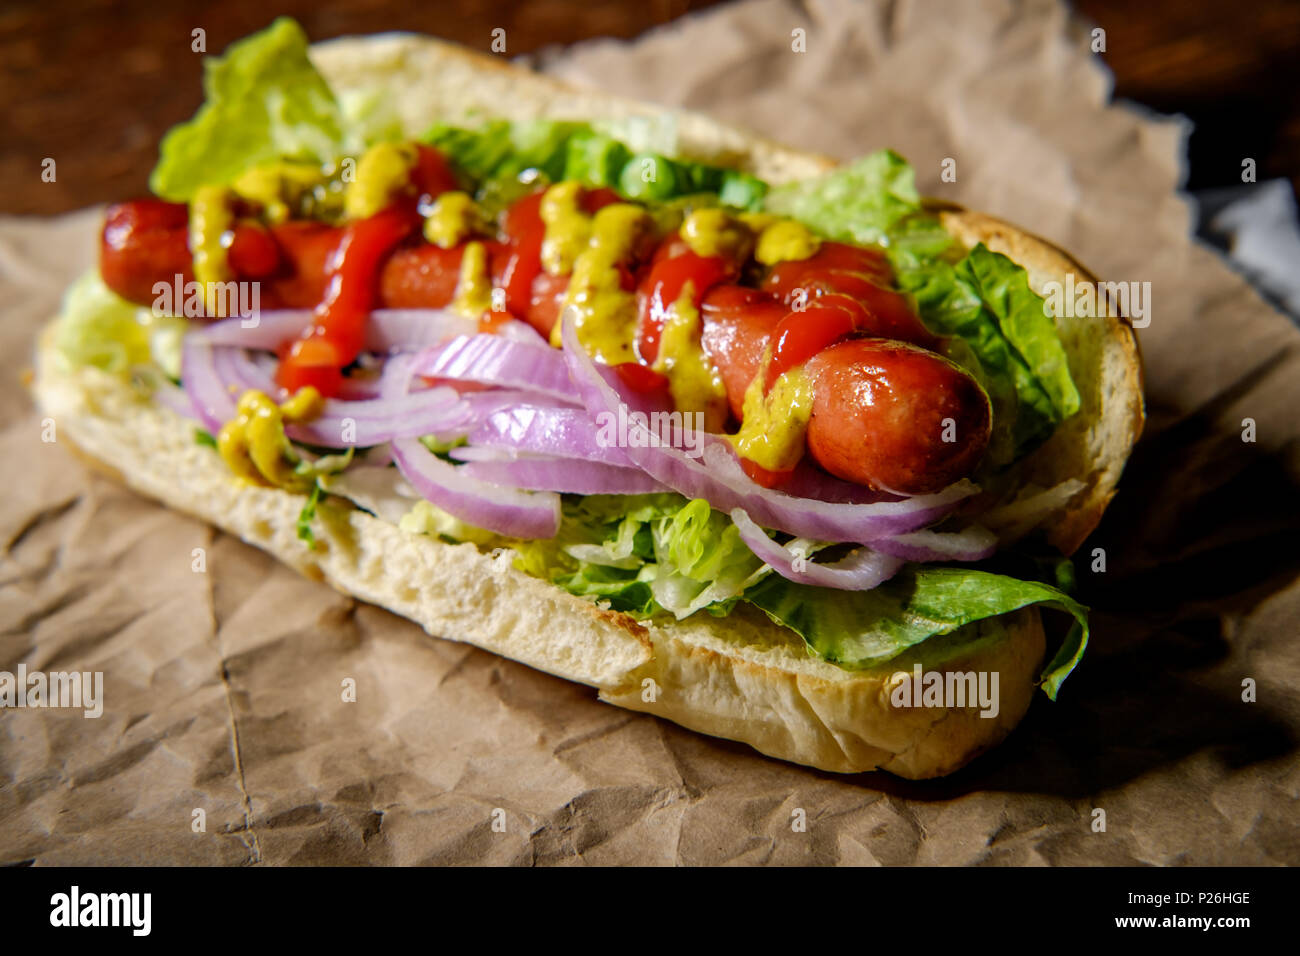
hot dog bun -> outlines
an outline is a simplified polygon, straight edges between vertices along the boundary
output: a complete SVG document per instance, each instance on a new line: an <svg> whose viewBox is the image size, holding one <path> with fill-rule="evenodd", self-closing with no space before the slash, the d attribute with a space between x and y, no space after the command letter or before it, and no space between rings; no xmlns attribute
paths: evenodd
<svg viewBox="0 0 1300 956"><path fill-rule="evenodd" d="M468 642L552 674L596 687L603 701L655 714L701 732L745 742L766 754L839 773L882 769L910 779L948 774L1005 737L1028 709L1046 647L1038 611L1021 610L945 638L931 639L881 669L849 672L809 656L798 636L744 606L722 619L701 615L679 622L642 622L592 605L513 568L510 553L492 554L414 534L330 498L321 503L315 552L305 548L294 531L304 496L243 484L224 467L212 449L194 443L192 423L142 397L127 384L95 368L68 368L47 330L38 347L35 393L39 404L89 463L144 494L212 523L351 596L386 607L438 636ZM566 117L590 119L657 115L659 108L579 91L429 38L389 35L332 41L313 48L313 59L337 93L391 103L409 132L419 132L436 119ZM1084 410L1022 466L1025 479L1047 489L1073 477L1086 489L1047 518L1044 526L1062 550L1073 550L1100 517L1141 423L1140 372L1131 330L1115 320L1085 320L1088 329L1060 320ZM692 114L678 114L679 155L736 164L776 183L815 174L831 165L826 159L795 152ZM982 718L977 709L894 708L889 701L893 675L918 663L927 671L991 671L1001 675L998 716ZM1025 265L1036 287L1076 266L1054 248L998 221L952 209L943 214L951 232L964 242L984 241Z"/></svg>

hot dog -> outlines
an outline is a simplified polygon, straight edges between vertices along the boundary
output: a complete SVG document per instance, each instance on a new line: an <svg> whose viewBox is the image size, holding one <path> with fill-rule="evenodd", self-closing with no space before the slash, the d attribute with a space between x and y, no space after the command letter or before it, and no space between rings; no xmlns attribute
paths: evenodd
<svg viewBox="0 0 1300 956"><path fill-rule="evenodd" d="M97 271L75 286L41 351L36 392L61 432L130 483L426 627L601 689L602 698L832 771L884 768L913 777L946 773L998 741L1025 711L1036 681L1052 696L1081 656L1087 632L1078 628L1049 656L1033 603L1049 602L1083 621L1083 610L1057 589L975 564L1035 525L1066 553L1076 548L1106 504L1141 417L1134 344L1119 322L1088 325L1039 309L1039 281L1062 278L1062 256L1003 222L925 207L902 157L883 151L841 168L701 122L684 124L678 155L640 154L605 121L575 121L594 99L421 37L341 41L312 50L297 25L281 19L212 66L238 75L251 112L231 99L169 135L150 184L158 198L110 209ZM111 294L146 305L179 275L188 282L258 281L262 309L313 310L311 322L283 314L264 323L146 320ZM1002 675L999 720L956 706L937 713L893 709L900 652L924 668L958 666ZM332 96L381 93L400 110L402 129L359 129ZM943 357L963 341L1000 399L993 412L977 381ZM932 295L956 293L979 313L951 316ZM983 451L992 427L1011 455L994 461ZM505 119L498 100L513 87L522 94ZM597 112L617 122L627 107L611 102ZM704 410L703 431L674 413ZM214 314L231 306L186 295ZM1038 517L1036 485L1054 502ZM457 103L454 115L416 105ZM309 101L311 111L264 109Z"/></svg>
<svg viewBox="0 0 1300 956"><path fill-rule="evenodd" d="M936 491L970 471L986 447L992 425L988 397L965 371L941 356L911 343L881 338L857 338L830 345L808 360L805 367L813 383L815 400L808 430L808 450L815 461L833 475L875 488L913 494ZM759 370L773 333L789 313L780 305L746 289L720 286L703 299L704 347L720 369L731 409L741 418L745 394Z"/></svg>

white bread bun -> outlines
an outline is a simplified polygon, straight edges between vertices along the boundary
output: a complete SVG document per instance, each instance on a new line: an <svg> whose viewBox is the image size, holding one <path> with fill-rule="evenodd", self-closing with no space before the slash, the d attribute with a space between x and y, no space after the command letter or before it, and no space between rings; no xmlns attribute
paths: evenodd
<svg viewBox="0 0 1300 956"><path fill-rule="evenodd" d="M558 676L595 686L607 702L664 717L689 728L750 744L763 753L839 773L882 769L910 779L949 774L1006 736L1028 709L1046 648L1038 611L1026 609L923 643L882 668L851 672L809 656L801 638L744 605L723 619L700 614L683 621L639 621L592 604L514 569L510 552L492 554L410 533L332 497L318 507L317 550L308 550L295 534L305 496L247 485L229 472L212 449L194 443L194 424L144 398L126 382L93 368L68 368L47 330L38 348L35 393L40 405L87 461L133 488L258 546L308 575L416 622L432 635L467 642ZM427 37L387 35L334 41L312 48L313 58L334 89L343 97L385 95L410 133L420 132L436 120L554 117L586 119L657 115L661 109L582 92ZM1142 421L1140 371L1132 331L1118 320L1057 318L1084 407L1041 449L1020 464L1025 482L1046 489L1075 478L1084 489L1045 518L1050 539L1068 553L1088 534L1105 508ZM738 165L776 183L815 174L828 168L829 160L794 152L691 114L676 114L680 155ZM1000 675L997 715L983 718L977 708L897 708L890 701L896 674L918 663L926 672L981 671ZM968 247L981 240L1026 266L1035 289L1079 266L1047 244L990 218L949 208L941 214L948 230Z"/></svg>

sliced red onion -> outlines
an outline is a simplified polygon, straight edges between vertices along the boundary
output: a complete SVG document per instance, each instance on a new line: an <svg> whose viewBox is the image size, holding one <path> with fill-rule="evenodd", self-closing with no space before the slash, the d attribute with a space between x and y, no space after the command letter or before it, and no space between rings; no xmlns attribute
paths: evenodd
<svg viewBox="0 0 1300 956"><path fill-rule="evenodd" d="M338 398L342 400L353 401L373 400L381 397L381 380L379 376L370 376L364 377L355 376L343 378L338 391Z"/></svg>
<svg viewBox="0 0 1300 956"><path fill-rule="evenodd" d="M236 400L228 388L219 371L215 355L216 349L195 335L185 335L182 344L182 384L196 412L208 431L215 435L226 421L234 417Z"/></svg>
<svg viewBox="0 0 1300 956"><path fill-rule="evenodd" d="M458 427L465 415L460 396L451 388L437 388L392 398L383 398L365 401L326 401L322 413L309 423L286 426L286 434L294 440L327 448L365 447L382 443L397 438L414 438Z"/></svg>
<svg viewBox="0 0 1300 956"><path fill-rule="evenodd" d="M631 464L620 448L600 443L599 430L586 410L566 407L546 407L530 404L504 408L490 415L469 435L469 443L474 446L506 449L563 458L571 458L626 467Z"/></svg>
<svg viewBox="0 0 1300 956"><path fill-rule="evenodd" d="M413 370L418 374L430 378L474 382L496 386L529 390L562 400L569 400L574 392L562 354L547 344L518 341L491 334L480 334L455 338L443 345L422 353Z"/></svg>
<svg viewBox="0 0 1300 956"><path fill-rule="evenodd" d="M451 447L447 452L448 456L458 461L469 462L492 462L513 461L518 459L520 455L510 448L477 446L472 444Z"/></svg>
<svg viewBox="0 0 1300 956"><path fill-rule="evenodd" d="M399 437L432 437L441 441L452 441L465 438L481 425L484 420L501 409L517 406L530 399L536 400L537 396L511 390L489 390L489 391L458 394L456 401L444 410L439 410L417 420L397 423L397 428L408 433ZM440 386L436 389L413 393L401 398L412 399L432 391L444 392L450 390L448 386ZM327 403L327 413L331 410Z"/></svg>
<svg viewBox="0 0 1300 956"><path fill-rule="evenodd" d="M454 389L443 387L389 397L359 400L332 399L325 401L321 415L308 423L288 426L285 432L296 441L328 448L366 447L396 438L417 437L429 434L466 434L488 411L517 402L524 396L519 392L501 393L488 401L476 399L467 403ZM188 393L197 406L206 394L203 419L210 429L218 429L235 415L238 397L251 388L278 397L284 395L269 371L240 347L211 347L199 336L187 336L183 356L189 356L183 368ZM189 370L192 363L197 370L197 376ZM191 388L191 378L198 378Z"/></svg>
<svg viewBox="0 0 1300 956"><path fill-rule="evenodd" d="M471 461L457 469L462 473L487 482L530 490L580 494L613 494L628 495L661 492L667 490L642 470L599 463L557 459L524 457L513 460L483 460Z"/></svg>
<svg viewBox="0 0 1300 956"><path fill-rule="evenodd" d="M312 310L268 310L256 316L233 317L202 326L193 333L211 345L237 346L274 352L286 342L300 335L313 318Z"/></svg>
<svg viewBox="0 0 1300 956"><path fill-rule="evenodd" d="M535 344L550 345L536 328L526 322L515 320L510 320L497 327L496 334L515 341Z"/></svg>
<svg viewBox="0 0 1300 956"><path fill-rule="evenodd" d="M934 523L951 512L959 501L978 491L972 483L964 480L936 494L871 504L849 504L796 498L785 493L760 487L745 475L730 444L717 436L703 435L703 455L699 460L658 440L657 436L626 412L630 428L641 429L644 448L624 447L628 459L665 485L689 498L704 498L716 509L727 511L740 507L760 525L811 539L869 544L882 538L910 532ZM607 380L577 340L572 318L565 317L562 331L564 355L577 390L593 419L604 413L618 415L620 406L628 403L617 388L615 374Z"/></svg>
<svg viewBox="0 0 1300 956"><path fill-rule="evenodd" d="M237 401L244 391L251 389L259 390L272 397L281 397L284 391L275 383L273 371L258 365L246 350L239 347L213 347L215 366L227 388Z"/></svg>
<svg viewBox="0 0 1300 956"><path fill-rule="evenodd" d="M965 562L982 560L995 554L998 542L997 536L982 526L975 525L958 532L916 531L873 542L872 547L887 554L909 561L956 561Z"/></svg>
<svg viewBox="0 0 1300 956"><path fill-rule="evenodd" d="M902 500L903 496L880 491L837 478L831 475L804 458L799 463L790 478L779 489L790 496L830 502L865 504Z"/></svg>
<svg viewBox="0 0 1300 956"><path fill-rule="evenodd" d="M741 538L753 553L782 576L794 582L842 590L860 591L873 589L892 577L904 564L903 560L867 547L858 548L840 560L830 564L818 564L800 549L786 546L775 541L741 509L731 510L731 517L737 528Z"/></svg>
<svg viewBox="0 0 1300 956"><path fill-rule="evenodd" d="M486 391L466 392L460 393L460 400L466 413L465 419L472 429L476 427L492 415L506 409L528 404L544 407L572 407L551 399L542 398L535 394L511 389L491 389Z"/></svg>
<svg viewBox="0 0 1300 956"><path fill-rule="evenodd" d="M469 437L470 445L514 449L522 452L602 462L626 467L631 464L624 452L615 445L600 440L600 429L586 410L554 407L550 408L530 404L504 409L488 417ZM781 490L792 496L853 503L873 503L898 499L894 496L838 479L802 461L791 479Z"/></svg>
<svg viewBox="0 0 1300 956"><path fill-rule="evenodd" d="M398 350L413 351L428 347L460 335L472 335L477 329L477 322L446 309L389 309L373 311L368 317L366 331L366 349L382 353ZM275 310L261 313L251 325L252 317L236 317L213 323L200 329L199 333L209 344L236 346L275 352L287 342L301 334L314 319L312 310Z"/></svg>
<svg viewBox="0 0 1300 956"><path fill-rule="evenodd" d="M412 371L416 356L412 354L401 353L393 355L386 359L379 385L379 397L397 397L413 390L414 383Z"/></svg>
<svg viewBox="0 0 1300 956"><path fill-rule="evenodd" d="M534 539L554 537L559 527L560 513L560 498L558 494L546 492L529 492L493 485L464 473L464 469L441 460L415 439L399 439L392 442L393 457L402 474L421 496L456 517L474 526L511 537Z"/></svg>
<svg viewBox="0 0 1300 956"><path fill-rule="evenodd" d="M415 351L433 346L457 336L475 334L478 322L447 309L381 309L371 313L367 322L366 348L374 352Z"/></svg>

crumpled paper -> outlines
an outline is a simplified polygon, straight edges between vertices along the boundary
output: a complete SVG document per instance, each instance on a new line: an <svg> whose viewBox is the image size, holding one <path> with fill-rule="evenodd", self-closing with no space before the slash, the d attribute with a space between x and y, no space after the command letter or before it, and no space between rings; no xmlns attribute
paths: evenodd
<svg viewBox="0 0 1300 956"><path fill-rule="evenodd" d="M251 547L92 476L43 430L20 381L39 325L54 312L63 286L93 260L97 214L0 222L0 393L5 492L0 502L0 670L100 670L106 675L102 718L65 710L0 710L0 861L48 864L442 863L1251 864L1300 862L1296 817L1300 602L1297 485L1300 468L1300 333L1206 248L1188 240L1189 212L1179 192L1186 123L1108 104L1109 76L1089 51L1087 29L1054 3L786 3L758 0L691 17L630 43L599 41L537 58L547 72L604 90L706 111L784 141L845 158L888 145L912 159L923 191L1004 217L1061 244L1106 279L1152 282L1152 322L1139 335L1146 362L1148 426L1113 505L1078 560L1081 596L1094 606L1092 648L1055 705L1040 697L1008 742L949 779L913 784L878 774L839 778L598 703L592 691L459 644L429 638L416 626L302 578ZM940 179L943 160L956 160L956 182ZM1105 549L1105 572L1093 572L1093 548ZM205 548L206 571L194 571L193 548ZM1243 442L1243 419L1254 421L1256 441ZM1245 679L1255 681L1257 700L1242 701ZM346 680L356 681L356 702L342 700Z"/></svg>

